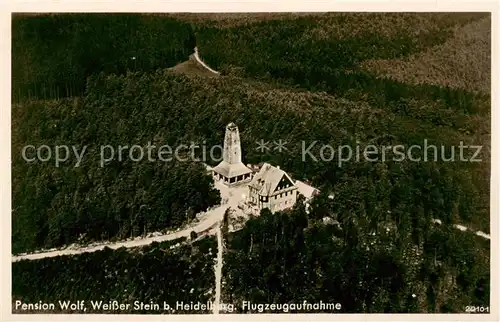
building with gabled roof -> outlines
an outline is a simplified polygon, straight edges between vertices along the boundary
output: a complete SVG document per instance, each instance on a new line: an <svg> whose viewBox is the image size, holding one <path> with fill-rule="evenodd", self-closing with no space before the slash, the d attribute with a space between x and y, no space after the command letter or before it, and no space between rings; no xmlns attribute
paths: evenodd
<svg viewBox="0 0 500 322"><path fill-rule="evenodd" d="M280 211L294 206L297 198L298 188L292 178L284 171L267 163L264 163L259 172L255 174L248 186L249 190L248 202L250 203L259 210L266 208L270 209L273 212Z"/></svg>

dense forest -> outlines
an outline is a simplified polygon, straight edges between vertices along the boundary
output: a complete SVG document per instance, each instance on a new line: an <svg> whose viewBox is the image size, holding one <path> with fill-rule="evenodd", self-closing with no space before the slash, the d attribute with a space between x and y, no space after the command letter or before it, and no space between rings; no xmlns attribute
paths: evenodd
<svg viewBox="0 0 500 322"><path fill-rule="evenodd" d="M127 156L121 161L117 158L101 167L100 146L109 145L117 149L119 145L139 144L144 147L149 142L156 145L190 143L182 138L182 128L168 127L174 123L181 126L174 116L177 106L170 106L167 99L162 103L163 109L157 109L152 105L148 105L152 114L144 113L138 104L147 94L136 96L137 100L131 99L138 87L125 91L120 87L115 87L103 97L99 95L101 83L89 81L88 96L83 100L35 101L13 109L13 140L12 170L13 186L13 253L63 245L77 241L104 240L137 236L165 228L175 228L193 219L196 214L220 202L219 193L203 165L195 161L181 162L174 158L171 162L151 161L146 157L137 163ZM27 145L40 146L44 144L53 147L59 144L77 147L78 151L88 146L81 163L67 162L56 167L53 162L26 162L22 156L22 148ZM109 81L110 89L114 79L126 87L126 78L111 77ZM146 82L141 84L143 90L149 86L144 75ZM171 114L170 123L164 118Z"/></svg>
<svg viewBox="0 0 500 322"><path fill-rule="evenodd" d="M424 83L410 84L373 74L359 66L363 61L374 59L384 59L388 60L405 57L431 48L437 48L452 36L457 27L489 17L487 13L432 13L424 14L402 13L330 13L317 16L306 15L290 19L281 19L242 23L243 19L216 21L195 26L197 43L203 59L213 67L228 75L258 79L265 82L282 84L318 92L322 96L325 92L336 98L345 98L357 106L346 111L339 117L330 119L335 128L343 128L352 121L342 119L348 114L358 114L358 120L350 125L351 136L347 139L333 129L324 130L330 133L318 136L323 121L315 117L312 137L336 142L338 146L346 142L376 142L380 144L422 144L424 139L448 145L458 145L461 140L483 146L481 164L471 165L461 164L459 172L469 179L452 185L476 201L477 208L467 216L463 210L452 211L479 229L489 232L489 175L490 101L489 94L472 93L464 89L438 86ZM332 168L321 170L311 164L307 164L308 169L296 170L301 165L290 165L293 159L287 154L281 161L296 175L318 178L316 185L334 185L333 176L350 171ZM454 181L461 178L452 179L442 172L444 168L451 169L452 165L421 164L408 166L419 172L417 181L436 180L429 177L436 175L443 179ZM315 110L323 118L333 116L330 108ZM395 170L401 165L388 165L390 176L399 176ZM489 34L485 29L477 40L489 42L482 34ZM309 103L295 109L310 109ZM455 48L458 58L463 48ZM273 135L265 136L268 140L278 132L274 128ZM490 57L482 52L477 55ZM461 75L469 75L461 69ZM482 49L490 50L486 44ZM295 126L300 122L292 121ZM435 196L441 193L431 192ZM275 115L268 118L275 120ZM293 134L284 136L290 138Z"/></svg>
<svg viewBox="0 0 500 322"><path fill-rule="evenodd" d="M210 66L225 73L257 78L276 80L314 90L323 90L338 94L337 78L345 77L344 73L353 74L350 79L355 80L359 65L362 61L370 59L391 59L406 56L443 43L452 33L451 27L461 25L489 15L482 13L330 13L318 16L311 15L300 16L293 20L277 20L222 26L218 23L195 25L196 38L197 44L203 58Z"/></svg>
<svg viewBox="0 0 500 322"><path fill-rule="evenodd" d="M479 229L489 232L489 160L488 150L484 148L481 155L483 162L445 162L439 158L434 162L413 162L407 159L402 161L373 162L363 159L338 165L337 161L303 159L302 142L318 142L310 152L318 157L321 143L337 147L347 144L364 146L369 145L422 145L425 139L436 145L458 146L461 141L471 145L478 144L488 145L486 127L487 118L478 113L454 111L442 100L418 99L400 99L397 106L373 106L364 101L353 101L335 97L328 94L261 86L257 88L238 79L230 78L208 79L187 77L168 71L160 71L150 74L130 74L126 76L98 76L89 80L90 90L85 99L84 109L95 121L88 124L83 137L96 133L92 143L120 144L109 133L118 133L115 138L127 142L138 142L144 144L155 135L162 136L160 141L174 145L180 142L205 142L209 146L222 143L225 125L232 121L240 127L242 145L246 163L256 163L267 161L281 165L297 179L309 180L320 189L353 198L346 190L349 186L360 186L355 196L365 204L354 209L378 216L373 210L388 207L394 210L393 216L405 214L409 210L424 213L426 217L434 217L449 223L469 223ZM270 141L280 139L288 142L287 151L262 153L255 149L255 142L261 139ZM64 128L84 127L87 123L73 124L63 120L56 124L59 133L64 133ZM135 120L125 127L122 120L129 119L132 114ZM206 162L216 164L211 159Z"/></svg>
<svg viewBox="0 0 500 322"><path fill-rule="evenodd" d="M304 205L299 203L290 213L271 214L265 209L260 217L249 220L243 230L230 234L225 258L224 275L227 283L224 289L224 300L235 304L239 313L243 313L241 302L246 299L256 303L317 303L321 300L326 303L341 303L343 313L368 312L372 313L463 312L466 306L489 306L489 263L487 253L476 251L480 249L489 250L489 243L472 234L432 225L428 221L424 227L397 225L389 218L379 222L374 227L370 222L371 218L337 210L338 202L323 198L315 200L308 215ZM335 221L328 225L323 224L324 215ZM415 244L413 236L422 240Z"/></svg>
<svg viewBox="0 0 500 322"><path fill-rule="evenodd" d="M63 14L28 16L17 14L13 15L12 24L12 93L14 101L20 101L28 99L51 99L83 95L87 76L103 71L109 73L123 73L136 70L147 71L173 66L187 58L193 51L195 44L194 34L190 24L172 18L131 14L92 14Z"/></svg>
<svg viewBox="0 0 500 322"><path fill-rule="evenodd" d="M183 225L198 212L220 203L220 196L201 162L111 160L101 167L99 145L157 145L203 144L209 147L223 143L225 125L234 121L240 129L244 162L254 164L266 162L281 166L295 179L307 181L321 190L307 213L301 200L292 211L272 215L266 211L247 222L243 230L225 235L223 302L238 304L243 300L272 303L332 301L342 303L342 312L463 312L466 305L489 306L489 241L452 228L452 224L461 224L488 233L490 229L490 95L455 86L445 87L432 83L410 83L373 73L361 66L364 61L402 59L443 45L456 28L487 17L484 13L368 14L336 13L267 19L198 20L187 15L61 15L13 18L13 89L12 126L12 253L82 241L119 239ZM158 244L138 252L110 251L13 264L13 295L31 301L65 298L112 299L127 290L131 299L164 299L160 290L173 279L171 298L207 300L206 289L213 286L212 257L206 248L217 248L212 238L195 246L184 246L166 255ZM425 140L439 147L444 145L449 158L451 145L481 145L480 162L445 161L431 151L429 162L352 160L339 165L338 160L304 159L303 146L316 142L310 153L318 158L322 146L378 147L423 145ZM89 146L78 168L72 159L56 168L53 162L26 162L21 155L23 146L55 145ZM186 74L166 69L187 58L196 44L204 61L223 73L220 78ZM256 141L287 141L286 151L257 151ZM120 273L108 281L103 272L118 267ZM153 281L147 288L139 286L148 278ZM91 265L95 274L80 273ZM444 224L436 227L431 220L440 219ZM190 296L179 291L194 288ZM206 164L215 165L218 161L207 159ZM72 278L83 282L73 286Z"/></svg>
<svg viewBox="0 0 500 322"><path fill-rule="evenodd" d="M160 303L163 309L163 301L167 302L174 310L176 301L188 303L195 301L207 302L212 299L214 282L213 265L217 244L213 236L188 244L183 244L172 249L170 247L182 241L177 240L161 243L154 243L148 246L131 250L125 249L112 250L108 248L94 253L85 253L77 256L48 258L35 261L21 261L12 264L13 287L12 294L14 299L20 299L27 303L45 302L56 303L61 300L72 301L86 300L87 313L159 314L180 313L202 313L188 310L179 311L133 310L132 304L129 311L114 312L92 309L89 301L103 301L107 303L113 300L131 304L135 301ZM56 306L56 312L62 311ZM76 313L69 311L65 313Z"/></svg>

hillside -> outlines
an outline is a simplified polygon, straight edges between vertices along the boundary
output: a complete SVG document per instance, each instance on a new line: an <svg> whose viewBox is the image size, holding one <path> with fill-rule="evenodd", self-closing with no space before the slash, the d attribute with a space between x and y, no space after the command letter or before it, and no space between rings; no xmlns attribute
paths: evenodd
<svg viewBox="0 0 500 322"><path fill-rule="evenodd" d="M248 221L239 232L224 231L222 301L236 305L238 313L248 313L239 306L245 300L257 303L342 302L342 312L462 313L466 305L490 306L490 240L452 228L458 224L490 234L491 102L489 60L490 16L484 13L327 13L323 14L113 15L71 15L25 18L15 22L13 91L17 96L12 108L12 254L80 242L115 241L183 226L200 213L224 202L205 166L219 163L220 151L211 156L198 149L194 154L184 148L180 159L161 160L157 148L200 145L209 149L224 142L224 127L232 122L238 125L244 164L270 163L286 170L294 179L308 182L322 192L306 207L301 198L293 209L273 214L266 210ZM207 292L216 288L212 266L217 246L213 236L169 251L163 243L138 250L107 250L87 254L13 263L13 297L32 301L45 300L111 299L127 293L127 300L160 301L177 297L187 301L212 299ZM27 146L69 146L69 158L61 163L23 160L22 151ZM144 148L154 144L153 160L128 153L133 145ZM117 152L120 145L128 147L122 159L115 154L103 161L102 147ZM191 56L196 45L201 58L221 75L210 73ZM259 149L259 142L283 142L284 149ZM49 37L45 30L60 30L61 38ZM115 268L117 273L109 279L101 272ZM375 161L362 151L377 149ZM104 25L117 32L105 36ZM153 285L142 286L148 278Z"/></svg>
<svg viewBox="0 0 500 322"><path fill-rule="evenodd" d="M362 63L363 67L383 76L414 84L425 83L446 87L459 88L473 92L489 94L491 89L491 57L490 53L491 43L491 35L489 31L491 23L491 18L484 18L464 26L455 27L452 37L448 38L443 44L403 59L366 61ZM475 62L472 66L469 62Z"/></svg>

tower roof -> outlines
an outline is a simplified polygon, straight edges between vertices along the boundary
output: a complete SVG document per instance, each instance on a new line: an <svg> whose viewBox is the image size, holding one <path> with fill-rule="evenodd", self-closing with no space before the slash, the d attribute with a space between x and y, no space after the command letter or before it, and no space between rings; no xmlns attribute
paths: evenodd
<svg viewBox="0 0 500 322"><path fill-rule="evenodd" d="M242 163L230 164L224 161L221 161L214 169L213 167L213 171L222 175L225 177L230 178L236 177L238 176L247 174L253 172Z"/></svg>

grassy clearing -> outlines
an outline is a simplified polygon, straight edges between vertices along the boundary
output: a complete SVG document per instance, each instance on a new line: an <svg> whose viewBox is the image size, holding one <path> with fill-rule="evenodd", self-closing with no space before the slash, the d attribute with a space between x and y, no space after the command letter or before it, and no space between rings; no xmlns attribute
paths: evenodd
<svg viewBox="0 0 500 322"><path fill-rule="evenodd" d="M213 73L202 66L197 62L193 55L191 55L188 60L177 65L171 68L170 69L170 70L184 74L188 76L211 77L218 77L218 74Z"/></svg>
<svg viewBox="0 0 500 322"><path fill-rule="evenodd" d="M487 17L463 26L454 27L454 35L443 44L429 49L424 52L404 58L388 60L369 60L362 63L362 67L381 76L413 84L427 83L440 86L465 89L474 92L489 94L491 90L491 19Z"/></svg>

